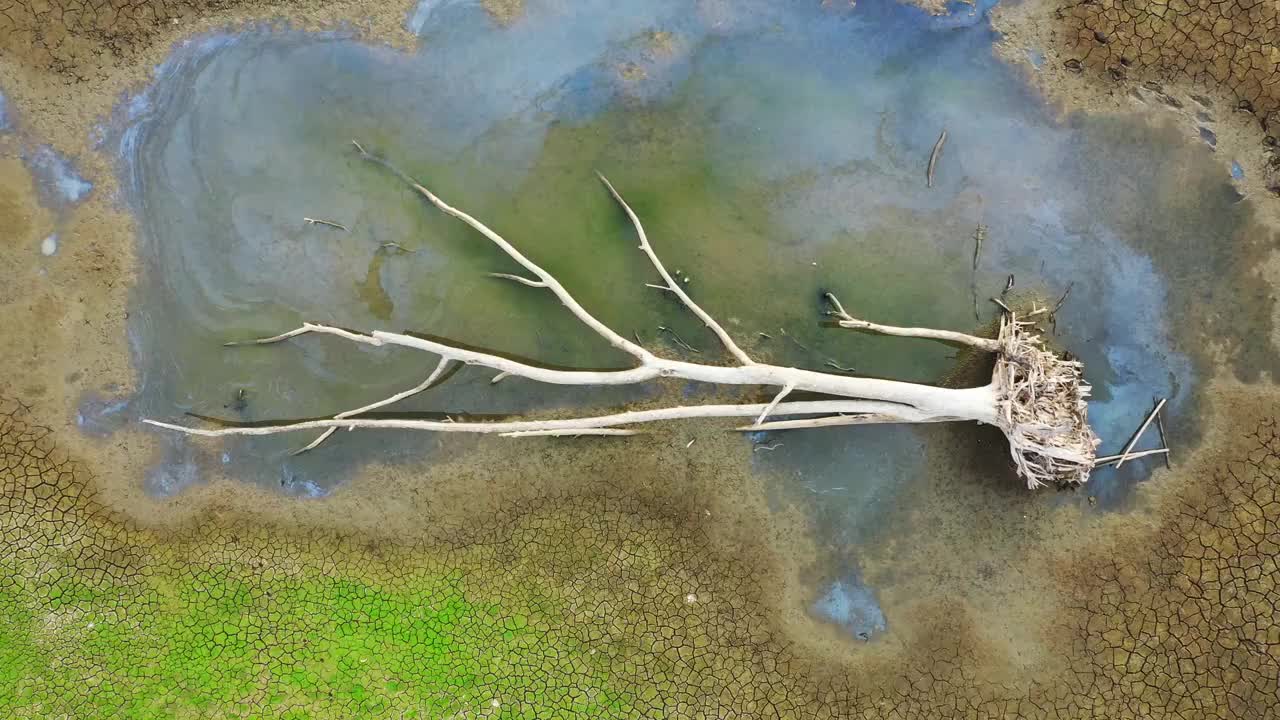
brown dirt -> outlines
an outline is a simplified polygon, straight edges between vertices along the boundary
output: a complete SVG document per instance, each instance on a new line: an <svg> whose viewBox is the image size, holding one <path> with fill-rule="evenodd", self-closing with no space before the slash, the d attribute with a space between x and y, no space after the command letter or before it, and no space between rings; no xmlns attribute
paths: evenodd
<svg viewBox="0 0 1280 720"><path fill-rule="evenodd" d="M1135 0L1030 0L1024 3L999 6L992 16L1005 37L1001 50L1008 61L1026 65L1034 82L1067 111L1160 108L1184 117L1189 136L1206 122L1218 136L1217 147L1226 164L1235 157L1246 165L1245 190L1259 196L1280 196L1280 47L1280 3L1273 0L1238 0L1219 2L1176 0L1139 1ZM1027 50L1042 51L1047 59L1040 71L1030 69ZM1277 213L1273 202L1266 212Z"/></svg>
<svg viewBox="0 0 1280 720"><path fill-rule="evenodd" d="M502 25L510 25L517 21L524 14L524 5L523 0L483 0L482 5L488 14L498 23Z"/></svg>
<svg viewBox="0 0 1280 720"><path fill-rule="evenodd" d="M395 33L394 14L350 2L324 3L313 0L161 0L86 2L79 0L0 0L0 56L18 58L27 69L45 72L51 81L66 84L94 83L110 77L115 69L145 61L152 47L166 45L168 41L213 21L234 22L246 19L268 19L286 13L293 23L332 25L335 18L367 18L362 28L388 35ZM506 8L520 3L508 1L496 3Z"/></svg>
<svg viewBox="0 0 1280 720"><path fill-rule="evenodd" d="M177 524L147 527L138 507L121 513L90 474L13 401L0 401L0 536L22 558L58 557L84 576L130 588L148 577L180 576L197 557L233 557L241 583L350 567L384 568L398 576L456 561L472 586L503 596L502 569L513 563L553 581L591 577L591 592L616 594L616 609L640 620L631 629L668 626L669 596L686 587L697 587L715 622L679 627L684 648L713 648L714 662L684 654L632 655L625 675L642 684L656 676L678 681L671 693L649 699L663 716L807 717L950 718L963 711L974 717L1143 718L1265 718L1274 707L1280 687L1280 640L1272 620L1280 604L1280 501L1273 481L1280 468L1280 436L1273 420L1237 410L1259 396L1257 387L1217 385L1209 449L1179 460L1179 468L1146 488L1146 513L1116 515L1097 522L1060 511L1022 537L1023 555L1010 554L1010 568L991 570L1004 589L988 598L967 586L960 601L946 561L927 566L920 587L901 589L914 598L889 598L899 630L886 641L856 650L791 612L774 560L780 547L803 551L787 533L760 533L787 525L764 520L757 497L724 497L714 480L725 460L654 449L641 454L604 445L568 483L533 488L509 483L555 455L449 466L378 493L412 503L419 538L396 537L394 527L371 532L372 524L412 513L345 517L375 494L367 483L350 488L330 500L302 504L230 484L196 491L202 511ZM622 560L637 552L662 552L665 582L638 585ZM902 568L928 561L943 543L923 535L921 545L887 549ZM590 469L617 460L632 464L631 483L621 488ZM561 629L589 637L601 620L587 607ZM347 699L340 695L310 706L321 715L340 714ZM62 687L46 698L51 709L86 689ZM931 532L954 544L957 527L934 523ZM157 608L119 607L119 617L146 617ZM460 514L455 500L492 500ZM608 630L615 642L630 643L629 628ZM1019 628L1020 640L1002 636L1007 625ZM286 674L290 658L269 657ZM270 604L256 622L270 622Z"/></svg>

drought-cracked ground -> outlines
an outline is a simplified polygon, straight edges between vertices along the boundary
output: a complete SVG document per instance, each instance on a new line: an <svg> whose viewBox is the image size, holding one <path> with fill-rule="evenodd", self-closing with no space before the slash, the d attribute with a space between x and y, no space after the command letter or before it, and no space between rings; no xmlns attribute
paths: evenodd
<svg viewBox="0 0 1280 720"><path fill-rule="evenodd" d="M1048 95L1065 101L1067 107L1124 107L1103 102L1121 98L1168 107L1201 124L1201 136L1215 146L1225 130L1227 135L1242 134L1241 140L1224 143L1227 152L1250 160L1249 174L1258 188L1280 198L1280 3L1272 0L1051 0L999 8L999 26L1016 43L1033 52L1044 52L1054 63L1035 72Z"/></svg>
<svg viewBox="0 0 1280 720"><path fill-rule="evenodd" d="M1055 11L1062 43L1068 53L1076 55L1076 63L1100 75L1120 77L1132 71L1149 80L1187 80L1224 89L1237 96L1239 110L1257 114L1270 135L1280 132L1280 4L1270 0L1159 0L1141 3L1131 0L1083 0L1064 3Z"/></svg>
<svg viewBox="0 0 1280 720"><path fill-rule="evenodd" d="M1280 431L1267 421L1237 443L1238 455L1179 498L1150 537L1111 548L1088 548L1056 576L1069 600L1047 636L1062 667L1033 681L992 682L981 670L986 651L966 611L940 604L919 616L918 642L901 668L845 669L786 639L761 593L758 550L727 554L688 519L701 513L686 499L628 491L542 495L478 520L466 533L435 542L401 542L245 521L217 512L172 532L142 529L99 504L92 479L13 399L0 404L0 535L9 551L0 560L0 704L19 717L572 717L856 717L1269 718L1280 692L1280 630L1273 621L1280 606L1280 496Z"/></svg>

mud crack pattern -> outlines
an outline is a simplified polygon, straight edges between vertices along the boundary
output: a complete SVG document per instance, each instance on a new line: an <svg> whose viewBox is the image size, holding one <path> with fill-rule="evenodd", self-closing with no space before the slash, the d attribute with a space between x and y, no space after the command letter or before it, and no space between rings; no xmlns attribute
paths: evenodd
<svg viewBox="0 0 1280 720"><path fill-rule="evenodd" d="M1069 69L1088 69L1101 76L1147 80L1158 92L1160 80L1188 80L1209 87L1222 88L1237 97L1237 108L1218 108L1226 112L1238 110L1255 114L1270 137L1280 134L1280 3L1270 0L1074 0L1055 9L1061 42ZM1179 103L1177 99L1167 96L1166 102Z"/></svg>
<svg viewBox="0 0 1280 720"><path fill-rule="evenodd" d="M1061 577L1077 598L1058 629L1067 671L1028 682L991 683L975 670L983 653L969 612L940 606L922 615L904 670L858 674L812 658L777 631L755 590L758 570L746 558L727 558L669 508L621 492L617 497L550 496L478 524L464 541L414 545L235 522L213 513L179 532L163 533L133 527L96 502L91 480L14 401L0 401L0 534L8 551L0 555L0 709L17 718L682 717L844 717L1265 718L1280 706L1280 631L1274 622L1279 601L1280 431L1268 423L1249 438L1249 454L1188 495L1151 542L1132 552L1089 558Z"/></svg>
<svg viewBox="0 0 1280 720"><path fill-rule="evenodd" d="M183 19L235 7L235 0L197 0L193 2L158 0L135 2L123 0L0 0L0 54L23 57L29 67L54 72L68 82L81 82L89 79L90 68L129 57L137 47L147 42L167 26L179 24Z"/></svg>

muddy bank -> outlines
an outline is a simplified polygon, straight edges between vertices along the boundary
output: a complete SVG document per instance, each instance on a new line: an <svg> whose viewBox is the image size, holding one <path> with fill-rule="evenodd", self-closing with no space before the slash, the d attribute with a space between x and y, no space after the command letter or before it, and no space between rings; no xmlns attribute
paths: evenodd
<svg viewBox="0 0 1280 720"><path fill-rule="evenodd" d="M1027 2L1000 6L994 13L995 25L1005 37L1000 49L1007 61L1024 67L1030 80L1066 111L1107 112L1137 110L1162 112L1176 119L1186 137L1198 138L1211 146L1244 194L1272 201L1259 204L1273 223L1280 209L1280 156L1277 149L1280 124L1280 55L1271 41L1280 33L1280 12L1273 3L1153 3Z"/></svg>

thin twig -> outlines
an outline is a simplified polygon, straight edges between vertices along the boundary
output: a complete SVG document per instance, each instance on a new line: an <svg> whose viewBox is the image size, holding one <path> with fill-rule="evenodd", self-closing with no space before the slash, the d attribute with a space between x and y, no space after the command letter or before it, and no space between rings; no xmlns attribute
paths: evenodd
<svg viewBox="0 0 1280 720"><path fill-rule="evenodd" d="M1163 423L1163 415L1157 412L1156 417L1156 421L1161 444L1162 447L1168 448L1165 430ZM1166 469L1171 469L1171 464L1168 452L1163 457ZM1158 404L1159 400L1153 396L1153 404Z"/></svg>
<svg viewBox="0 0 1280 720"><path fill-rule="evenodd" d="M944 128L934 145L930 155L927 167L927 187L931 189L934 185L934 179L937 162L940 156L947 137L947 130Z"/></svg>
<svg viewBox="0 0 1280 720"><path fill-rule="evenodd" d="M1074 285L1074 281L1070 281L1064 292L1055 305L1052 311L1055 315L1063 305L1067 299Z"/></svg>
<svg viewBox="0 0 1280 720"><path fill-rule="evenodd" d="M1012 316L1013 312L1001 299L992 297L990 300L1002 308L1005 313L1011 314Z"/></svg>
<svg viewBox="0 0 1280 720"><path fill-rule="evenodd" d="M987 228L984 224L979 223L976 228L974 235L975 244L972 263L972 269L975 273L979 265L982 246L984 240L987 232Z"/></svg>
<svg viewBox="0 0 1280 720"><path fill-rule="evenodd" d="M667 292L674 292L671 288L667 286L650 283L645 283L645 286L651 288Z"/></svg>
<svg viewBox="0 0 1280 720"><path fill-rule="evenodd" d="M596 174L631 221L640 242L640 248L647 256L671 292L679 297L686 307L698 317L718 338L727 351L743 365L751 365L755 362L737 345L721 325L688 296L667 271L651 246L644 229L639 218L606 177L600 173Z"/></svg>
<svg viewBox="0 0 1280 720"><path fill-rule="evenodd" d="M642 431L614 428L584 428L568 430L528 430L499 433L500 437L512 438L545 436L558 437L601 436L631 436L642 434Z"/></svg>
<svg viewBox="0 0 1280 720"><path fill-rule="evenodd" d="M796 345L802 349L802 350L809 351L810 348L806 345L802 343L796 338L785 330L785 328L780 328L780 333L792 341Z"/></svg>
<svg viewBox="0 0 1280 720"><path fill-rule="evenodd" d="M674 342L681 347L691 352L697 353L701 354L701 351L685 342L675 331L665 326L658 326L657 330L661 332L668 332L672 337Z"/></svg>
<svg viewBox="0 0 1280 720"><path fill-rule="evenodd" d="M304 334L312 331L305 325L303 326L281 334L269 337L243 341L231 341L223 343L223 347L230 347L271 344Z"/></svg>
<svg viewBox="0 0 1280 720"><path fill-rule="evenodd" d="M898 414L868 413L866 414L843 414L805 419L771 421L758 425L747 425L734 428L735 431L744 432L769 431L797 429L805 429L853 425L890 424L903 422ZM917 421L922 423L947 422L947 418L924 419Z"/></svg>
<svg viewBox="0 0 1280 720"><path fill-rule="evenodd" d="M423 382L415 387L362 407L342 412L334 416L335 421L370 412L376 409L390 405L427 390L434 385L450 366L451 360L442 357L436 367ZM315 448L336 431L338 427L330 427L320 436L310 444L291 453L296 456ZM351 430L355 428L347 428Z"/></svg>
<svg viewBox="0 0 1280 720"><path fill-rule="evenodd" d="M1161 448L1157 449L1129 453L1128 455L1113 455L1096 458L1094 462L1095 467L1111 464L1124 459L1130 460L1158 454L1166 455L1170 452L1168 448Z"/></svg>
<svg viewBox="0 0 1280 720"><path fill-rule="evenodd" d="M781 401L795 389L795 384L787 384L782 388L768 405L762 410L755 423L756 426L760 426Z"/></svg>
<svg viewBox="0 0 1280 720"><path fill-rule="evenodd" d="M303 217L304 221L308 224L314 225L318 224L328 226L349 232L349 230L346 226L339 223L327 220L307 217Z"/></svg>
<svg viewBox="0 0 1280 720"><path fill-rule="evenodd" d="M696 438L694 438L689 441L686 445L686 449L689 449L696 442Z"/></svg>
<svg viewBox="0 0 1280 720"><path fill-rule="evenodd" d="M753 452L766 451L773 451L784 444L782 443L775 443L771 445L760 445L753 448Z"/></svg>
<svg viewBox="0 0 1280 720"><path fill-rule="evenodd" d="M533 280L516 275L507 273L500 273L492 272L487 274L488 277L510 280L530 287L539 288L547 288L546 282Z"/></svg>
<svg viewBox="0 0 1280 720"><path fill-rule="evenodd" d="M959 332L924 328L890 326L873 323L852 317L845 309L833 293L827 292L825 297L835 309L828 314L838 319L839 326L843 328L856 329L887 335L931 339L966 344L990 352L998 352L1002 349L999 340L974 336Z"/></svg>
<svg viewBox="0 0 1280 720"><path fill-rule="evenodd" d="M772 336L767 333L763 332L757 332L757 335L762 338L768 340L773 340Z"/></svg>
<svg viewBox="0 0 1280 720"><path fill-rule="evenodd" d="M396 242L385 242L380 245L381 249L393 248L405 253L417 253L419 250L407 248Z"/></svg>
<svg viewBox="0 0 1280 720"><path fill-rule="evenodd" d="M1002 296L1006 295L1014 288L1015 282L1015 277L1012 273L1008 275L1005 288L1002 292Z"/></svg>
<svg viewBox="0 0 1280 720"><path fill-rule="evenodd" d="M1133 448L1137 443L1154 418L1158 414L1165 403L1165 399L1161 399L1147 416L1127 445L1119 458L1117 464L1117 469L1122 466Z"/></svg>
<svg viewBox="0 0 1280 720"><path fill-rule="evenodd" d="M824 364L826 367L830 367L838 371L849 373L857 372L855 368L851 366L848 367L842 366L833 360L829 359Z"/></svg>
<svg viewBox="0 0 1280 720"><path fill-rule="evenodd" d="M338 427L330 427L308 445L292 452L291 455L296 456L307 452L317 447L337 431Z"/></svg>

